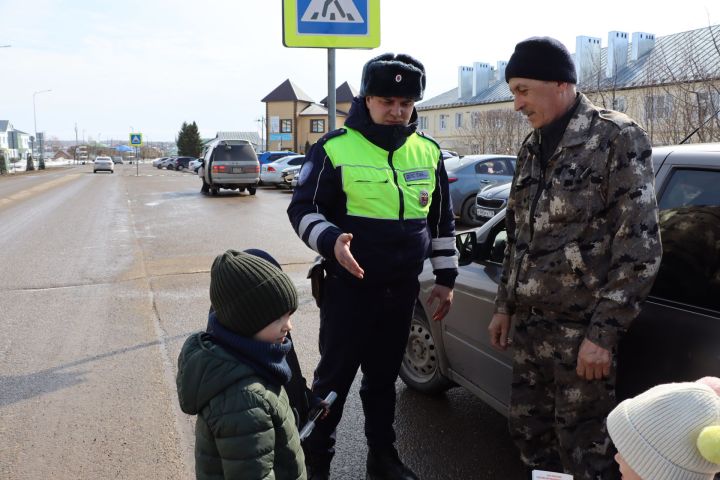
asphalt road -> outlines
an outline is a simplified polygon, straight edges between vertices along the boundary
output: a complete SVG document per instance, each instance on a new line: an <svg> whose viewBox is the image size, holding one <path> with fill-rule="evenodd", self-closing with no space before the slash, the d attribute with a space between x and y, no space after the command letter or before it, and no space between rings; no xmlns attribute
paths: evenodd
<svg viewBox="0 0 720 480"><path fill-rule="evenodd" d="M144 165L117 165L115 174L92 173L92 165L87 165L0 178L0 467L1 479L194 479L194 419L179 411L175 388L176 360L184 338L205 326L208 306L209 267L215 255L227 249L263 248L274 255L297 284L301 306L293 318L293 336L305 376L310 379L317 359L318 314L304 274L315 255L295 236L285 214L290 192L261 187L255 196L224 191L217 198L199 195L199 181L194 175L157 169ZM399 380L396 425L399 452L422 479L524 479L516 450L509 439L505 419L460 387L433 399L410 390ZM362 411L357 393L358 377L339 428L337 453L332 472L337 479L364 479L365 447Z"/></svg>

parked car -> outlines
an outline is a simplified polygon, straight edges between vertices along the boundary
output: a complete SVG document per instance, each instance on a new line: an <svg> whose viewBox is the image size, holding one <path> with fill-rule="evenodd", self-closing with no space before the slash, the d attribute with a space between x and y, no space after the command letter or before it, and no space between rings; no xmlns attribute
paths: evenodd
<svg viewBox="0 0 720 480"><path fill-rule="evenodd" d="M448 177L450 195L452 199L454 213L465 225L474 226L480 225L483 219L477 217L476 194L485 186L510 182L514 173L516 157L508 155L468 155L461 158L457 157L450 158L444 161Z"/></svg>
<svg viewBox="0 0 720 480"><path fill-rule="evenodd" d="M265 151L258 155L258 159L261 166L266 164L271 163L283 157L290 155L298 155L298 152L288 151Z"/></svg>
<svg viewBox="0 0 720 480"><path fill-rule="evenodd" d="M242 192L246 189L251 195L255 195L257 185L259 181L260 165L251 143L246 140L226 140L216 139L208 144L203 163L198 171L198 175L202 180L204 189L208 190L210 194L217 195L220 189L230 189Z"/></svg>
<svg viewBox="0 0 720 480"><path fill-rule="evenodd" d="M478 192L476 198L476 218L479 224L481 224L488 220L505 208L509 195L511 181L507 183L487 186Z"/></svg>
<svg viewBox="0 0 720 480"><path fill-rule="evenodd" d="M94 161L93 172L96 173L99 171L109 171L110 173L114 173L114 163L111 157L105 156L97 156Z"/></svg>
<svg viewBox="0 0 720 480"><path fill-rule="evenodd" d="M441 149L441 153L442 157L443 160L447 160L449 158L455 157L459 157L459 156L457 152L445 149Z"/></svg>
<svg viewBox="0 0 720 480"><path fill-rule="evenodd" d="M281 186L290 189L294 188L297 184L297 177L301 168L301 165L294 166L288 167L281 172L282 182Z"/></svg>
<svg viewBox="0 0 720 480"><path fill-rule="evenodd" d="M193 160L195 160L195 157L182 156L178 157L174 157L166 163L166 170L174 170L181 171L185 169L189 168L189 163Z"/></svg>
<svg viewBox="0 0 720 480"><path fill-rule="evenodd" d="M117 157L112 157L113 162L116 164L122 164L124 163L122 157L119 157L115 156Z"/></svg>
<svg viewBox="0 0 720 480"><path fill-rule="evenodd" d="M200 167L202 163L202 159L194 159L189 162L188 166L188 170L192 171L197 174L198 170Z"/></svg>
<svg viewBox="0 0 720 480"><path fill-rule="evenodd" d="M305 158L305 155L289 155L281 158L271 163L261 166L260 179L263 185L273 185L279 188L283 184L282 175L283 170L291 166L301 166Z"/></svg>
<svg viewBox="0 0 720 480"><path fill-rule="evenodd" d="M658 147L653 149L656 191L660 213L660 227L664 253L656 282L639 315L619 344L617 382L617 393L619 400L635 395L657 384L678 381L691 381L706 375L720 376L720 173L720 143L713 144ZM504 209L480 227L457 236L461 264L455 286L453 306L443 322L430 322L431 314L424 305L434 283L431 264L427 261L420 276L421 289L400 374L405 383L414 389L436 394L456 384L464 386L499 412L506 414L511 392L512 350L498 351L491 346L488 328L494 309L494 300L501 273L506 240Z"/></svg>
<svg viewBox="0 0 720 480"><path fill-rule="evenodd" d="M167 158L158 163L156 166L159 169L166 168L169 163L173 161L175 157L167 157Z"/></svg>
<svg viewBox="0 0 720 480"><path fill-rule="evenodd" d="M154 167L158 167L158 165L169 158L170 157L159 157L161 158L154 159L152 162L152 166Z"/></svg>

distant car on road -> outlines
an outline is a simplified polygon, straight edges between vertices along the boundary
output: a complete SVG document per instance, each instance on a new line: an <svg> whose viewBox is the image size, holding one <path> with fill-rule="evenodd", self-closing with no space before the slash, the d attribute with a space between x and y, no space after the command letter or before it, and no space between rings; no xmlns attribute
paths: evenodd
<svg viewBox="0 0 720 480"><path fill-rule="evenodd" d="M96 173L99 171L109 171L110 173L114 173L114 163L111 157L105 156L97 156L94 161L93 172Z"/></svg>
<svg viewBox="0 0 720 480"><path fill-rule="evenodd" d="M281 176L283 181L281 185L282 186L289 189L295 188L297 185L297 178L302 165L297 165L295 166L288 167L282 171Z"/></svg>
<svg viewBox="0 0 720 480"><path fill-rule="evenodd" d="M484 187L511 181L514 173L516 157L508 155L485 155L468 155L461 158L455 157L447 159L444 163L448 178L450 194L452 200L454 213L465 225L472 226L480 225L484 219L477 217L476 198L477 193Z"/></svg>
<svg viewBox="0 0 720 480"><path fill-rule="evenodd" d="M191 161L190 161L188 165L188 170L192 171L196 174L202 163L202 159L196 159Z"/></svg>
<svg viewBox="0 0 720 480"><path fill-rule="evenodd" d="M282 186L283 182L282 175L283 170L289 167L302 165L305 158L305 155L292 155L283 157L269 164L263 165L261 167L260 179L261 179L263 185L272 185L278 188Z"/></svg>
<svg viewBox="0 0 720 480"><path fill-rule="evenodd" d="M175 157L166 163L166 170L174 170L181 171L185 169L189 168L189 163L193 160L197 160L193 157L182 156L178 157Z"/></svg>
<svg viewBox="0 0 720 480"><path fill-rule="evenodd" d="M258 182L260 166L255 152L251 143L246 140L224 140L216 139L208 144L203 163L198 171L198 175L202 180L203 184L202 191L217 195L220 189L236 189L241 192L247 190L251 195L255 195Z"/></svg>
<svg viewBox="0 0 720 480"><path fill-rule="evenodd" d="M283 157L290 155L298 155L297 152L289 151L266 151L258 154L258 160L261 166L266 164L271 163Z"/></svg>

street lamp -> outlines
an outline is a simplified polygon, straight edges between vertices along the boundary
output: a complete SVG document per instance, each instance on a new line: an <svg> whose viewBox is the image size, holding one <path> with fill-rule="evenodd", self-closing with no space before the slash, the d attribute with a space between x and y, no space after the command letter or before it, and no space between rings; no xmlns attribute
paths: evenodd
<svg viewBox="0 0 720 480"><path fill-rule="evenodd" d="M37 91L33 93L33 106L34 124L35 138L35 142L37 142L37 135L36 112L36 105L35 98L37 94L45 93L53 91L50 89L46 89L48 90ZM45 167L43 152L40 152L40 158L39 169L44 169Z"/></svg>

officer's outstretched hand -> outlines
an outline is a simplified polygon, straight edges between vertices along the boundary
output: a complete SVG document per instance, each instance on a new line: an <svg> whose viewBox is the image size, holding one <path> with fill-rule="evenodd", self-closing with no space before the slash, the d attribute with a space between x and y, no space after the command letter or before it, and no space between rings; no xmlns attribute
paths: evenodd
<svg viewBox="0 0 720 480"><path fill-rule="evenodd" d="M453 300L453 291L451 288L441 285L435 284L433 289L426 303L429 309L436 299L440 301L432 317L434 321L441 321L449 311Z"/></svg>
<svg viewBox="0 0 720 480"><path fill-rule="evenodd" d="M511 324L511 319L510 315L502 313L495 313L492 318L488 328L491 345L500 350L506 350L510 342L508 336Z"/></svg>
<svg viewBox="0 0 720 480"><path fill-rule="evenodd" d="M578 354L576 371L579 376L587 380L598 380L609 376L611 363L611 355L610 351L600 346L585 338L581 344Z"/></svg>
<svg viewBox="0 0 720 480"><path fill-rule="evenodd" d="M364 275L364 271L355 260L350 250L350 243L353 237L353 235L349 233L342 233L337 239L334 246L334 255L339 264L352 274L358 278L363 279Z"/></svg>

